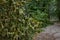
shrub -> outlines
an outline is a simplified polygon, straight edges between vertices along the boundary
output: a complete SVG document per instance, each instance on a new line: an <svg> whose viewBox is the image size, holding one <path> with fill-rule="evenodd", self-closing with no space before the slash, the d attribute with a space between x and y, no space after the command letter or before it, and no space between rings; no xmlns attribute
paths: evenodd
<svg viewBox="0 0 60 40"><path fill-rule="evenodd" d="M32 2L28 1L22 1L16 0L18 1L14 0L16 1L12 0L8 0L3 3L5 4L1 4L0 7L0 39L3 40L32 40L33 35L37 32L41 32L42 31L41 28L48 24L49 20L48 22L48 14L43 12L39 12L41 11L38 9L34 10L36 9L27 8L30 7L28 5ZM38 8L37 5L36 8ZM33 8L35 7L34 5ZM30 4L30 6L31 6L31 5ZM29 12L29 10L30 10L30 11ZM31 10L32 10L32 11L31 12Z"/></svg>

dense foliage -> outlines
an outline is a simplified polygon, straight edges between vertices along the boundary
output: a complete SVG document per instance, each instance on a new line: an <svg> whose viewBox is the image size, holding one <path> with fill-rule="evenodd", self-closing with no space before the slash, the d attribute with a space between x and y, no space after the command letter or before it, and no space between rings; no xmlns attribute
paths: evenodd
<svg viewBox="0 0 60 40"><path fill-rule="evenodd" d="M32 38L35 33L38 33L42 31L41 28L46 27L49 23L50 22L49 19L49 11L48 7L50 2L50 0L0 0L0 39L3 40L32 40Z"/></svg>
<svg viewBox="0 0 60 40"><path fill-rule="evenodd" d="M56 12L60 22L60 0L56 0L57 11L56 9L57 12Z"/></svg>

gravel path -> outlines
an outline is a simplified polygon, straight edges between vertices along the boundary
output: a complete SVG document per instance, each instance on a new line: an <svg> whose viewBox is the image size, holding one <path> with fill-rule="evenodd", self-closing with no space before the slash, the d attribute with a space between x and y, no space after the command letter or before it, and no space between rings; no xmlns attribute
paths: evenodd
<svg viewBox="0 0 60 40"><path fill-rule="evenodd" d="M54 40L60 40L60 23L56 23L53 25L49 26L44 29L46 34L47 33L54 35L53 36L55 37L53 38L57 38Z"/></svg>
<svg viewBox="0 0 60 40"><path fill-rule="evenodd" d="M41 33L37 36L36 37L34 40L60 40L60 23L56 23L53 25L51 25L45 28L43 28L45 31Z"/></svg>
<svg viewBox="0 0 60 40"><path fill-rule="evenodd" d="M45 28L44 29L46 33L60 33L60 24L53 24L55 25L51 25Z"/></svg>

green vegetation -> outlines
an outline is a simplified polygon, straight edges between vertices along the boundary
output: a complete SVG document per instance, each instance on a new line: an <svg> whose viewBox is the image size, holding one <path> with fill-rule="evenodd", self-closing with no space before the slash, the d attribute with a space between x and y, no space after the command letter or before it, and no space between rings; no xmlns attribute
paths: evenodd
<svg viewBox="0 0 60 40"><path fill-rule="evenodd" d="M59 19L60 21L60 4L59 6L60 0L56 0L57 6L57 12L56 12Z"/></svg>
<svg viewBox="0 0 60 40"><path fill-rule="evenodd" d="M54 11L55 7L54 9L52 7L53 11L49 10L51 9L49 8L54 5L51 5L52 0L0 0L0 39L3 40L32 40L33 36L35 33L39 33L43 31L42 30L41 28L45 27L50 24L50 14L53 15L50 13L55 13L55 9ZM49 6L50 4L51 6Z"/></svg>

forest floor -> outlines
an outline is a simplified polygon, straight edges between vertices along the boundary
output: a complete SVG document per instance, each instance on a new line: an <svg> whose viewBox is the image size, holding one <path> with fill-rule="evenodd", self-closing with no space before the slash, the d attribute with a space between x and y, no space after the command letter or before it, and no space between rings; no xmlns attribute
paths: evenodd
<svg viewBox="0 0 60 40"><path fill-rule="evenodd" d="M54 24L49 26L45 28L43 28L45 31L36 36L34 40L60 40L60 23L54 23Z"/></svg>

